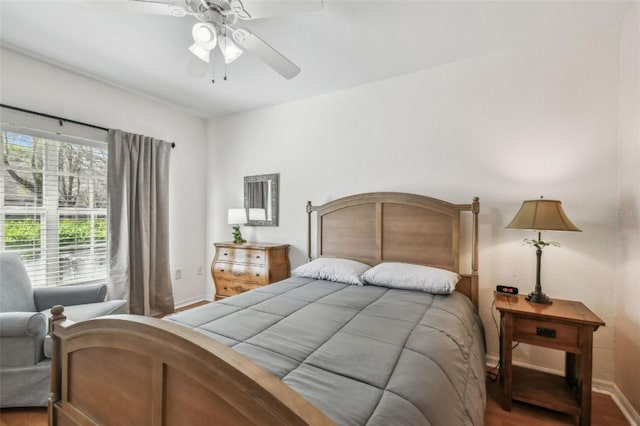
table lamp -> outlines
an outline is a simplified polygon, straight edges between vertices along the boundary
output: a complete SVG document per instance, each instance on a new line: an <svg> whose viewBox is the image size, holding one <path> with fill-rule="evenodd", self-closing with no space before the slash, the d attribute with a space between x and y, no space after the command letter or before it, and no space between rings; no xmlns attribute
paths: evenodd
<svg viewBox="0 0 640 426"><path fill-rule="evenodd" d="M536 281L535 290L525 298L531 302L549 304L552 300L542 292L540 278L542 249L547 246L559 246L558 242L550 241L543 241L541 238L541 231L574 231L583 232L569 220L564 211L560 201L554 200L541 199L524 201L520 209L513 219L506 227L510 229L525 229L537 231L538 235L537 240L526 238L522 244L536 247L537 264L536 273Z"/></svg>
<svg viewBox="0 0 640 426"><path fill-rule="evenodd" d="M234 225L232 234L234 238L234 243L238 244L246 242L242 237L239 225L247 223L247 216L246 209L242 208L229 208L228 211L228 225Z"/></svg>

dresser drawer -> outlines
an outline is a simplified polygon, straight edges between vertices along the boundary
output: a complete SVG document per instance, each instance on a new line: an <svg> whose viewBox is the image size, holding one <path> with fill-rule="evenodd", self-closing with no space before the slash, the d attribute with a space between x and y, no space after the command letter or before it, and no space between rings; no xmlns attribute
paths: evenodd
<svg viewBox="0 0 640 426"><path fill-rule="evenodd" d="M214 279L232 280L236 280L251 284L267 284L269 283L267 270L262 266L243 264L235 264L223 262L216 262L214 265Z"/></svg>
<svg viewBox="0 0 640 426"><path fill-rule="evenodd" d="M220 248L217 259L219 261L225 261L233 263L247 263L259 265L264 265L266 255L264 250L237 248L225 248Z"/></svg>
<svg viewBox="0 0 640 426"><path fill-rule="evenodd" d="M550 321L539 320L521 317L516 317L514 325L514 335L513 340L526 343L572 352L576 352L579 347L579 326L575 325Z"/></svg>
<svg viewBox="0 0 640 426"><path fill-rule="evenodd" d="M256 288L262 287L262 285L254 284L250 284L241 282L221 280L220 283L219 293L217 296L227 297L237 295Z"/></svg>

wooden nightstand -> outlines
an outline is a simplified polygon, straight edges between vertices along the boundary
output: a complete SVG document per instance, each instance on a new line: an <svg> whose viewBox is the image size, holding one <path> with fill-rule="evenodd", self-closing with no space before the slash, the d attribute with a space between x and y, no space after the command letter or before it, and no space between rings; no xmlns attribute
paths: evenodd
<svg viewBox="0 0 640 426"><path fill-rule="evenodd" d="M215 243L216 253L211 266L211 271L216 290L216 300L226 297L236 295L255 288L288 278L290 274L290 265L288 255L289 244L247 243L237 244L230 242Z"/></svg>
<svg viewBox="0 0 640 426"><path fill-rule="evenodd" d="M496 308L501 315L500 338L501 379L503 390L503 409L511 411L512 399L579 416L580 426L591 425L592 354L593 332L605 324L601 319L580 302L556 299L550 304L539 304L526 301L523 295L513 296L494 293ZM512 347L514 341L565 351L565 377L554 375L512 365Z"/></svg>

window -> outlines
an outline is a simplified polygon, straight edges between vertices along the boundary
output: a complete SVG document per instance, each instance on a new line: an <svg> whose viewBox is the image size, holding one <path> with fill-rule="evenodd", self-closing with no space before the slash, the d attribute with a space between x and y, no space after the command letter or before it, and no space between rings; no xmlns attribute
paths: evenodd
<svg viewBox="0 0 640 426"><path fill-rule="evenodd" d="M24 261L34 286L53 286L92 282L107 282L107 143L87 140L8 126L3 123L0 159L0 250L18 251Z"/></svg>

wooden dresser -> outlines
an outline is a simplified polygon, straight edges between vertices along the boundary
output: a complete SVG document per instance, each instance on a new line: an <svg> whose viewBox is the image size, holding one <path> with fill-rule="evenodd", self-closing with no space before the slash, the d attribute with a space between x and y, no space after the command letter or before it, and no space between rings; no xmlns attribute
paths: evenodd
<svg viewBox="0 0 640 426"><path fill-rule="evenodd" d="M216 291L215 300L242 293L246 291L290 277L290 266L288 254L289 245L285 244L259 243L247 243L237 244L230 242L214 243L216 249L215 256L211 266L211 271Z"/></svg>

